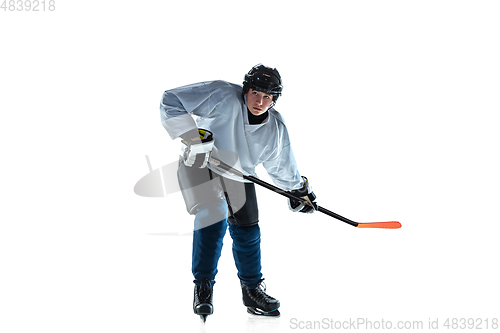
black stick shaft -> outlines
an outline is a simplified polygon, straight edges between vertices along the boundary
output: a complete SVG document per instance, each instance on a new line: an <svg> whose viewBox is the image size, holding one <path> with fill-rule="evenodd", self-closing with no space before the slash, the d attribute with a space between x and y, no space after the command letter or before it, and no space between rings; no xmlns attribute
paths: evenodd
<svg viewBox="0 0 500 333"><path fill-rule="evenodd" d="M318 211L335 218L339 220L349 224L355 227L359 226L358 225L358 222L353 221L342 216L331 211L320 206L318 206Z"/></svg>
<svg viewBox="0 0 500 333"><path fill-rule="evenodd" d="M241 172L218 160L211 158L211 162L222 168L227 171L235 174L266 188L284 196L290 199L300 201L304 201L304 200L293 195L292 194L277 187L252 176L242 174ZM349 224L357 228L358 223L333 212L318 205L318 211L335 218L341 221Z"/></svg>

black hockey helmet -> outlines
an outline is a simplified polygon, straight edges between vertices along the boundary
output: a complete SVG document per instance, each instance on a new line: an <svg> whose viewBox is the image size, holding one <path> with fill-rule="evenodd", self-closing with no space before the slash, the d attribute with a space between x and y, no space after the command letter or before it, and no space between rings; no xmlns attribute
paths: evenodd
<svg viewBox="0 0 500 333"><path fill-rule="evenodd" d="M245 75L243 85L243 96L251 89L255 90L260 91L273 96L273 105L281 94L283 88L281 78L279 72L274 68L269 67L259 64L255 66Z"/></svg>

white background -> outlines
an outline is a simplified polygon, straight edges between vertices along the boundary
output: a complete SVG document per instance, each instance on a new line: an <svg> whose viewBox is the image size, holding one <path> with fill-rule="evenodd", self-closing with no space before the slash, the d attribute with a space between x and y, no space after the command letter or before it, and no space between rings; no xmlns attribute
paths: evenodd
<svg viewBox="0 0 500 333"><path fill-rule="evenodd" d="M495 1L119 1L56 1L56 11L34 12L0 11L1 51L0 56L1 162L0 297L0 332L224 332L256 332L297 331L292 324L332 319L342 321L359 318L375 321L424 321L439 318L440 326L446 318L499 318L498 255L499 147L500 5ZM284 198L259 188L264 273L269 293L282 301L280 319L250 317L243 307L228 235L221 259L215 289L215 313L204 328L192 313L192 278L190 270L192 216L187 215L179 192L163 198L142 198L133 192L134 184L149 171L145 155L150 157L153 170L176 160L180 143L171 140L160 124L159 103L164 89L217 78L240 84L245 73L258 62L279 69L285 89L276 107L285 117L301 173L310 179L320 205L356 221L400 220L403 226L400 230L357 229L320 213L306 216L289 212ZM259 169L262 179L268 180L264 170Z"/></svg>

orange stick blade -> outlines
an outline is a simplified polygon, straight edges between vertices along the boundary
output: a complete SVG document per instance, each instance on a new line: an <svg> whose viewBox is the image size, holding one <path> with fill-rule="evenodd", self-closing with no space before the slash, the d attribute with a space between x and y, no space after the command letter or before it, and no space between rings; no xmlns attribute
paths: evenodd
<svg viewBox="0 0 500 333"><path fill-rule="evenodd" d="M360 228L375 228L392 229L396 229L401 228L401 223L396 221L391 221L387 222L380 222L362 223L358 223L357 227Z"/></svg>

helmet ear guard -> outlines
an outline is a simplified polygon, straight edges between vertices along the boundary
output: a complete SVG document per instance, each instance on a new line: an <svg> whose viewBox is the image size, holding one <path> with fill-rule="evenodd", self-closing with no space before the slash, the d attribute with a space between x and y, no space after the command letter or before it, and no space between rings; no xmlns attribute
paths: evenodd
<svg viewBox="0 0 500 333"><path fill-rule="evenodd" d="M273 105L275 104L279 96L281 96L283 88L280 73L274 68L269 67L259 64L255 66L245 75L243 85L243 96L251 89L265 93L273 96Z"/></svg>

